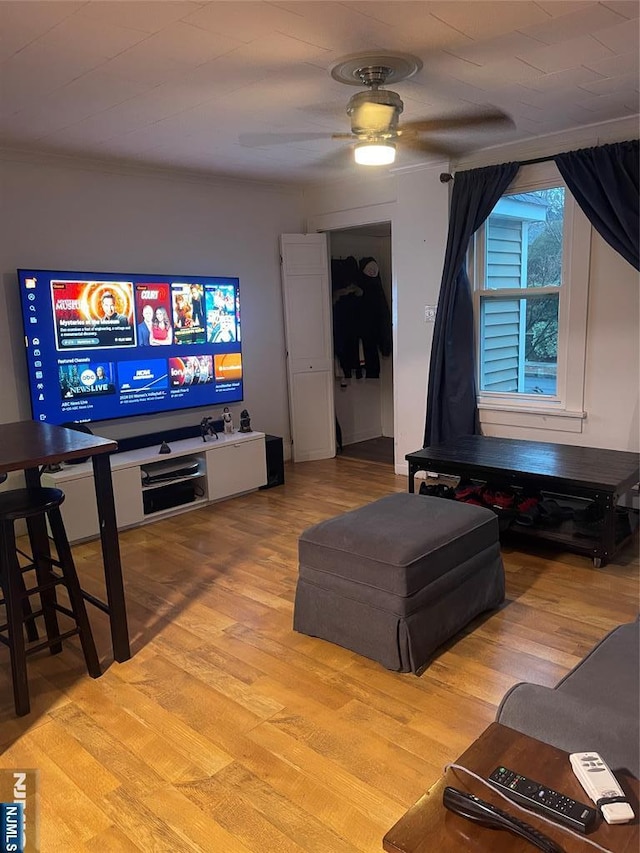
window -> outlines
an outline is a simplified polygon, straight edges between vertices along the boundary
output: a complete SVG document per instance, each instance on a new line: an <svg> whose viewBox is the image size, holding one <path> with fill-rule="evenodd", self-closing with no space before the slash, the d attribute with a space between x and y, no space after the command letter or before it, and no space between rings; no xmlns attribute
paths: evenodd
<svg viewBox="0 0 640 853"><path fill-rule="evenodd" d="M522 167L511 187L496 205L482 228L476 233L470 266L474 289L478 375L477 380L481 418L483 409L536 413L555 413L582 419L582 409L590 235L590 226L564 185L553 163Z"/></svg>

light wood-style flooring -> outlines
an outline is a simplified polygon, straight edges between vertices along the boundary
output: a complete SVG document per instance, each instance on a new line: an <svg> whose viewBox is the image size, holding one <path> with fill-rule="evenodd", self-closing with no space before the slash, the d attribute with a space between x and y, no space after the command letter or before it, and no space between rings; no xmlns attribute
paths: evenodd
<svg viewBox="0 0 640 853"><path fill-rule="evenodd" d="M297 572L297 537L304 527L392 492L406 490L406 481L387 466L341 458L286 466L286 484L122 533L121 541L134 656L127 664L112 663L106 616L89 610L106 673L96 681L85 675L76 637L59 656L42 655L29 661L32 714L21 719L14 718L6 648L0 646L0 768L39 768L42 853L113 853L203 851L207 853L349 853L380 850L384 833L491 721L504 691L522 679L553 686L613 625L634 619L638 608L637 538L611 565L597 571L586 558L542 549L533 554L504 548L508 598L502 609L476 621L438 656L421 677L393 673L340 647L292 632L292 608ZM73 549L85 587L102 593L98 545L94 541Z"/></svg>

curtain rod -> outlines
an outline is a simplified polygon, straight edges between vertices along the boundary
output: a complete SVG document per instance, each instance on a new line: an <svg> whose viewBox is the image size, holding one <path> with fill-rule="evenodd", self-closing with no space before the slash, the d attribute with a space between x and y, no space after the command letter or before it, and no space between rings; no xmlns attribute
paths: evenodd
<svg viewBox="0 0 640 853"><path fill-rule="evenodd" d="M556 156L546 156L542 157L529 159L519 161L519 165L522 166L537 164L539 163L553 161ZM445 172L442 172L439 177L441 183L447 183L454 180L454 174Z"/></svg>

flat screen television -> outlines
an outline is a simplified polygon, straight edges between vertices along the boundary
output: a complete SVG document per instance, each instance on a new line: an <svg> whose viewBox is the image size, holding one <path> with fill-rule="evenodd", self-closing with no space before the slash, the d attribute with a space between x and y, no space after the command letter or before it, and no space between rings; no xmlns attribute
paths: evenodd
<svg viewBox="0 0 640 853"><path fill-rule="evenodd" d="M243 385L238 277L154 275L18 269L33 419L55 424L100 421L201 407L223 406L243 400Z"/></svg>

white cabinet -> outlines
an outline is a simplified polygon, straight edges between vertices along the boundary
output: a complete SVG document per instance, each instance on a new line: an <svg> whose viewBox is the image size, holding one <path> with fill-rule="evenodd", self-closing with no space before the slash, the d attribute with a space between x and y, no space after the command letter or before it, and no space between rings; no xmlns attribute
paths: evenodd
<svg viewBox="0 0 640 853"><path fill-rule="evenodd" d="M216 500L224 498L230 494L250 491L266 483L266 459L264 437L240 444L229 444L207 452L207 477L209 500Z"/></svg>
<svg viewBox="0 0 640 853"><path fill-rule="evenodd" d="M171 442L171 454L159 454L157 445L111 456L112 479L118 528L132 527L259 488L267 483L265 434L253 432L245 434L220 435L217 440L189 439ZM99 533L92 464L66 465L60 472L42 474L42 485L60 488L66 493L61 510L70 542L98 537ZM145 473L151 473L151 483Z"/></svg>
<svg viewBox="0 0 640 853"><path fill-rule="evenodd" d="M140 468L136 466L114 470L112 465L112 476L117 525L122 528L134 525L140 522L143 512Z"/></svg>
<svg viewBox="0 0 640 853"><path fill-rule="evenodd" d="M82 539L99 537L99 525L94 485L92 465L88 462L80 465L70 465L64 468L61 472L53 474L42 473L41 482L43 486L62 489L65 494L65 499L61 507L62 514L68 539L72 542Z"/></svg>

